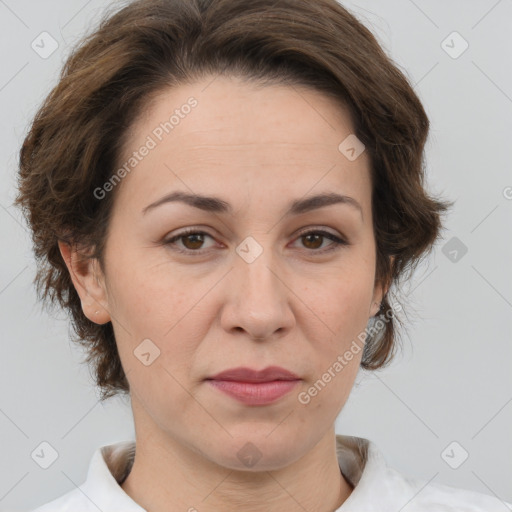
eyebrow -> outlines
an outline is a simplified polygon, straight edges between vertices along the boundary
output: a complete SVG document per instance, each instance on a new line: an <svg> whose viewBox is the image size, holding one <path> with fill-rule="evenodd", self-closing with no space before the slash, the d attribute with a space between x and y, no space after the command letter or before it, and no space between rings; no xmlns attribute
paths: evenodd
<svg viewBox="0 0 512 512"><path fill-rule="evenodd" d="M229 203L217 197L199 195L180 191L176 191L166 195L142 209L143 214L163 204L171 202L181 202L204 211L220 214L232 214L233 208ZM316 209L336 204L344 204L352 207L360 212L361 218L363 218L363 211L361 206L354 198L336 193L322 193L302 199L293 200L284 216L286 217L306 213Z"/></svg>

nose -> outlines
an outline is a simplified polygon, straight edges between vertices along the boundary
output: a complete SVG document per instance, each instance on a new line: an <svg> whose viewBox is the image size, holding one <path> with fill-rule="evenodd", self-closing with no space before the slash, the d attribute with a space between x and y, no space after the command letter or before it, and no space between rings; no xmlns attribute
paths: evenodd
<svg viewBox="0 0 512 512"><path fill-rule="evenodd" d="M225 288L225 294L221 317L221 327L232 335L241 332L245 333L250 339L262 341L284 336L291 330L295 322L295 318L290 301L294 298L291 289L291 283L287 283L287 277L275 262L272 257L270 249L265 249L261 255L250 263L238 256L235 260L234 267L227 277L228 281Z"/></svg>

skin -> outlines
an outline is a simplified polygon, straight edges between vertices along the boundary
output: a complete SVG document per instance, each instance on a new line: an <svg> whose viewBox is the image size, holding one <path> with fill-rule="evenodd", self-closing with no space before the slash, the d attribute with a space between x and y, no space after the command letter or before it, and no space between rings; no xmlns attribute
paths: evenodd
<svg viewBox="0 0 512 512"><path fill-rule="evenodd" d="M85 315L98 324L112 321L121 360L129 382L138 449L132 470L122 487L138 504L153 512L185 511L193 507L201 511L330 511L340 507L353 489L340 472L335 451L335 421L349 396L359 368L362 350L306 405L298 401L298 394L310 388L356 340L378 308L386 289L375 283L375 241L372 226L370 161L366 151L351 162L337 147L354 130L348 111L318 91L295 86L259 86L237 79L217 76L164 92L134 125L120 161L124 162L171 113L193 95L199 103L119 184L106 245L104 274L94 259L84 266L77 265L77 253L64 244L59 245L80 297ZM273 364L286 368L303 379L295 389L269 406L247 406L213 388L204 379L226 369L241 366L261 369ZM233 206L233 214L213 214L179 202L167 203L142 214L142 208L175 190L218 196ZM291 201L322 192L335 192L356 198L363 211L343 204L330 205L301 215L282 217ZM236 247L249 235L255 239L263 251L251 264L237 254ZM147 367L133 353L144 339L150 339L161 352ZM326 230L351 244L322 252L334 243L329 239L298 236L304 230ZM256 446L262 457L250 468L236 456L249 441ZM189 227L208 233L209 237L180 239L172 246L161 243Z"/></svg>

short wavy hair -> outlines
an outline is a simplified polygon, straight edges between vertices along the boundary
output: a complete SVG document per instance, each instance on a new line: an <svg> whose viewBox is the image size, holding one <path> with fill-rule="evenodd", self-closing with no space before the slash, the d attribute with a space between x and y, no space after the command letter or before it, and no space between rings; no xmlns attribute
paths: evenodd
<svg viewBox="0 0 512 512"><path fill-rule="evenodd" d="M105 13L98 26L73 49L61 72L60 78L37 112L20 149L17 203L30 225L37 268L35 282L39 299L47 306L60 306L68 312L77 342L84 346L103 400L121 392L129 393L129 385L122 367L111 322L99 326L86 317L58 246L59 240L88 250L88 257L97 258L102 269L109 218L116 195L116 189L99 202L93 191L112 178L129 130L157 95L172 87L216 75L236 76L261 84L303 85L325 93L350 110L355 132L370 156L371 168L373 224L376 245L376 281L392 286L430 252L442 228L440 217L453 203L429 196L424 186L424 149L430 122L410 83L367 28L335 0L137 0ZM397 349L397 319L386 292L378 314L386 316L384 327L367 335L360 367L374 371L390 363Z"/></svg>

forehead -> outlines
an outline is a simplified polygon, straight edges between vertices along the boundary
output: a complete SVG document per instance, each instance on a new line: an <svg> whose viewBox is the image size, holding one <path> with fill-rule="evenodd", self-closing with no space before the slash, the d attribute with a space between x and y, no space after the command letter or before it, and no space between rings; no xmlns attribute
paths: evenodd
<svg viewBox="0 0 512 512"><path fill-rule="evenodd" d="M120 165L127 163L133 153L146 146L151 148L141 160L131 161L134 165L122 184L123 196L136 204L139 196L155 198L165 192L177 188L191 192L214 191L221 196L236 189L244 195L262 190L262 197L270 198L269 191L278 196L283 193L301 196L316 186L324 190L336 187L340 192L358 195L363 203L369 189L369 162L365 151L354 161L350 161L339 149L340 143L353 134L353 126L348 109L333 99L317 91L303 87L284 85L268 85L264 87L238 79L217 76L194 83L169 89L156 96L131 128L120 159Z"/></svg>
<svg viewBox="0 0 512 512"><path fill-rule="evenodd" d="M324 145L324 149L336 152L341 136L354 133L349 109L342 103L316 90L297 85L270 85L262 86L250 81L232 77L217 76L212 78L162 91L154 97L144 110L143 114L130 129L131 139L141 139L144 135L154 132L159 139L159 125L172 120L172 139L190 143L211 141L218 145L243 144L276 144L283 143ZM162 125L164 139L169 134ZM187 106L193 102L194 107Z"/></svg>

